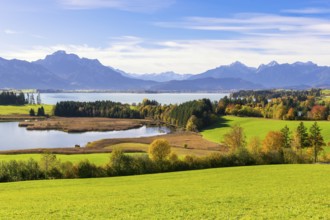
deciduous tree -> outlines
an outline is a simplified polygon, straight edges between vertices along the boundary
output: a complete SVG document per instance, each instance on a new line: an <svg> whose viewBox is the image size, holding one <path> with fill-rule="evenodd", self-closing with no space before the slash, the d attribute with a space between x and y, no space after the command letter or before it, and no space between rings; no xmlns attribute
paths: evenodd
<svg viewBox="0 0 330 220"><path fill-rule="evenodd" d="M224 144L228 147L229 147L231 151L235 151L240 148L242 148L246 146L246 138L244 134L243 128L238 125L233 125L235 126L232 126L229 132L224 135Z"/></svg>
<svg viewBox="0 0 330 220"><path fill-rule="evenodd" d="M262 146L262 151L266 153L271 152L271 151L280 152L280 151L283 146L283 135L281 132L277 131L270 131L268 133L263 141Z"/></svg>
<svg viewBox="0 0 330 220"><path fill-rule="evenodd" d="M164 161L170 155L171 151L171 147L169 143L166 139L155 139L150 145L148 151L149 157L154 161Z"/></svg>

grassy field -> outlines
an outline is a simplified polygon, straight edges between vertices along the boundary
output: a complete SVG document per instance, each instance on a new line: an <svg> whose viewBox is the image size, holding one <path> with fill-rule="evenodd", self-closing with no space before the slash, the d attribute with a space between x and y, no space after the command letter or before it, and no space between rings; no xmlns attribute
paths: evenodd
<svg viewBox="0 0 330 220"><path fill-rule="evenodd" d="M330 90L329 89L326 89L322 90L322 95L330 96Z"/></svg>
<svg viewBox="0 0 330 220"><path fill-rule="evenodd" d="M275 165L273 166L262 166L226 168L137 176L109 178L61 180L32 181L11 183L1 183L0 192L1 197L0 204L0 216L4 219L137 219L330 219L330 165Z"/></svg>
<svg viewBox="0 0 330 220"><path fill-rule="evenodd" d="M31 105L17 106L7 105L9 106L0 105L0 115L13 115L18 114L23 115L28 115L31 108L32 108L36 111L34 112L37 113L38 108L42 106L40 105ZM44 107L46 115L47 114L52 115L52 113L53 105L41 105Z"/></svg>
<svg viewBox="0 0 330 220"><path fill-rule="evenodd" d="M63 162L69 161L75 164L83 160L87 159L91 162L97 165L103 165L110 161L109 160L111 154L109 153L97 153L95 154L80 154L66 155L58 154L56 155L58 159L59 159ZM30 159L31 158L37 161L39 161L41 157L41 154L25 154L5 155L1 155L0 153L0 161L6 161L15 160L19 161L21 160L26 161Z"/></svg>
<svg viewBox="0 0 330 220"><path fill-rule="evenodd" d="M238 124L244 128L244 131L248 140L254 136L258 136L262 140L266 135L270 131L274 131L282 129L286 124L293 132L301 121L289 121L268 119L258 118L238 117L232 116L224 116L221 120L211 127L208 128L201 132L201 133L205 139L219 143L223 139L223 135L229 131L231 125ZM318 123L322 131L321 131L327 144L330 140L330 121L318 121ZM305 126L309 129L309 128L315 121L304 121Z"/></svg>

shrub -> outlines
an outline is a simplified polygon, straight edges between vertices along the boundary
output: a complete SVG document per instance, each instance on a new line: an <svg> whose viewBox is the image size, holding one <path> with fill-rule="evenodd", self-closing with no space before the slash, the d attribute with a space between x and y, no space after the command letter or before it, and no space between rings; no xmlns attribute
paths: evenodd
<svg viewBox="0 0 330 220"><path fill-rule="evenodd" d="M112 152L110 157L110 161L107 168L108 175L112 176L123 175L127 175L132 174L132 167L131 169L132 158L124 154L124 152L119 148L115 148Z"/></svg>
<svg viewBox="0 0 330 220"><path fill-rule="evenodd" d="M78 176L80 178L85 178L100 177L107 176L105 175L105 171L103 168L99 167L98 167L94 164L91 163L87 160L83 160L78 163L75 168L76 170L76 176Z"/></svg>

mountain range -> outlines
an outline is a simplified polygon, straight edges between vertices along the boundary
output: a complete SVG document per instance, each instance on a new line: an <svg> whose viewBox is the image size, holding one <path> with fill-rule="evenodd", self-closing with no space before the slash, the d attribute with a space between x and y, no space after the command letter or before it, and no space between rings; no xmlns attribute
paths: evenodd
<svg viewBox="0 0 330 220"><path fill-rule="evenodd" d="M265 65L263 64L256 68L247 66L239 62L235 62L229 65L220 66L196 75L188 74L179 74L172 72L168 72L156 74L132 74L103 65L98 60L94 59L81 58L74 54L69 54L64 51L58 51L54 53L34 62L29 62L15 59L11 60L0 58L0 88L9 88L22 89L33 88L45 90L47 89L72 90L82 89L89 90L135 91L160 91L164 92L177 91L181 92L185 91L189 92L206 91L222 91L246 89L287 88L302 89L314 87L330 88L330 67L326 66L319 66L311 62L298 62L291 64L280 64L275 61Z"/></svg>

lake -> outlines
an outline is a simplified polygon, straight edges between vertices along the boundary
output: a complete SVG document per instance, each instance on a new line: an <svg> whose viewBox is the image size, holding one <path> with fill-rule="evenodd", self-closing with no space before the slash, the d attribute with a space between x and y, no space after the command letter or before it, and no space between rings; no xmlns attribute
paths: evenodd
<svg viewBox="0 0 330 220"><path fill-rule="evenodd" d="M24 128L18 126L18 122L0 122L0 150L10 150L36 148L53 148L72 147L77 144L84 146L89 142L109 138L128 138L154 136L169 133L169 129L165 127L144 127L122 131L100 132L71 133L67 133L60 131L53 130L47 131L29 131ZM140 103L145 98L156 101L162 104L177 104L198 99L207 98L213 101L217 101L227 95L230 95L227 93L41 93L41 101L45 104L55 104L61 101L88 101L107 100L129 104Z"/></svg>
<svg viewBox="0 0 330 220"><path fill-rule="evenodd" d="M81 146L85 146L89 142L109 138L123 138L146 137L151 136L162 135L170 132L170 129L165 127L148 127L144 126L140 128L121 131L96 132L74 133L68 133L60 131L53 130L47 131L30 131L26 130L26 128L18 126L18 122L0 122L0 150L30 149L31 148L53 148L72 147L76 144L79 144Z"/></svg>
<svg viewBox="0 0 330 220"><path fill-rule="evenodd" d="M145 98L156 101L162 104L181 104L181 103L198 99L208 98L212 101L218 101L225 96L230 94L228 93L40 93L42 104L55 104L61 101L95 101L108 100L116 102L127 103L127 104L140 103Z"/></svg>

